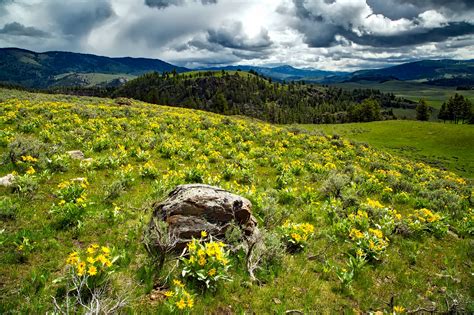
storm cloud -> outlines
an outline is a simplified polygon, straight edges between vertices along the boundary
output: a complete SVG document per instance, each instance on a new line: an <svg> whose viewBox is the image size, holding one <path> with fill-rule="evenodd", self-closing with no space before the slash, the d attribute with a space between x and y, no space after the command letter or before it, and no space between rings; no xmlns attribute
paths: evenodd
<svg viewBox="0 0 474 315"><path fill-rule="evenodd" d="M186 3L198 2L204 5L212 4L216 4L218 0L145 0L145 4L150 7L152 7L160 9L164 9L171 6L182 6L188 4Z"/></svg>
<svg viewBox="0 0 474 315"><path fill-rule="evenodd" d="M158 58L181 66L196 67L235 64L270 65L288 64L298 67L310 67L329 70L352 70L364 67L380 67L413 60L451 58L474 59L474 0L264 0L254 1L208 0L0 0L0 46L25 48L37 51L64 50L111 56L125 56Z"/></svg>
<svg viewBox="0 0 474 315"><path fill-rule="evenodd" d="M6 23L2 29L0 29L0 34L3 34L15 36L21 36L40 37L40 38L44 37L48 37L49 35L48 33L38 29L34 27L28 27L21 24L17 22L14 22L10 23Z"/></svg>

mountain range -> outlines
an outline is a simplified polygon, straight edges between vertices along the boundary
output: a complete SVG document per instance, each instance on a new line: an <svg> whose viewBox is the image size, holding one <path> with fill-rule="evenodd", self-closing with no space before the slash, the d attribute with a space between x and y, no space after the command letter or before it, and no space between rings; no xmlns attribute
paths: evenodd
<svg viewBox="0 0 474 315"><path fill-rule="evenodd" d="M113 58L88 54L55 51L40 53L17 48L0 48L0 83L19 85L26 87L42 89L59 86L118 86L147 72L181 72L196 71L168 63L158 59L125 57ZM361 70L353 72L333 71L327 71L309 68L300 69L287 65L271 67L241 65L196 69L204 71L248 71L252 70L264 76L277 81L303 81L324 84L346 82L383 82L392 80L413 81L436 85L457 86L474 86L474 60L446 60L425 60L407 63L385 68Z"/></svg>

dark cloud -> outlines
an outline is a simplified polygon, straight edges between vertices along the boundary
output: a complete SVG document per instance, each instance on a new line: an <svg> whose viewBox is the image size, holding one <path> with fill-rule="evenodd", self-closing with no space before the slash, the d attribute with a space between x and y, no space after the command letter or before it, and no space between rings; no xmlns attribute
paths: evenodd
<svg viewBox="0 0 474 315"><path fill-rule="evenodd" d="M145 0L145 4L150 7L158 8L159 9L164 9L171 6L181 6L191 2L200 3L204 5L215 4L217 3L217 0Z"/></svg>
<svg viewBox="0 0 474 315"><path fill-rule="evenodd" d="M414 4L407 1L393 0L367 0L367 4L371 7L375 14L381 14L391 19L395 19L406 18L410 19L414 18L425 10L419 7Z"/></svg>
<svg viewBox="0 0 474 315"><path fill-rule="evenodd" d="M89 2L77 0L61 1L63 0L57 0L55 1L48 2L46 9L50 18L55 22L59 31L65 35L80 36L86 35L96 27L114 15L114 12L110 3L105 0L98 0Z"/></svg>
<svg viewBox="0 0 474 315"><path fill-rule="evenodd" d="M15 36L41 37L39 38L49 37L48 33L31 26L29 27L23 25L17 22L11 22L13 23L8 23L4 25L4 27L0 30L0 34L3 34Z"/></svg>
<svg viewBox="0 0 474 315"><path fill-rule="evenodd" d="M7 14L8 13L7 6L12 3L13 3L13 0L0 0L0 16L3 16Z"/></svg>
<svg viewBox="0 0 474 315"><path fill-rule="evenodd" d="M341 37L361 45L376 47L397 47L444 41L458 36L474 34L474 24L470 21L450 21L423 23L424 12L438 15L444 19L445 17L435 10L427 12L427 10L443 6L451 10L458 10L462 8L469 9L474 6L474 1L411 0L369 0L366 4L360 1L345 6L329 7L337 1L320 3L321 1L316 4L302 0L293 0L293 11L286 10L293 13L297 20L292 24L304 37L304 41L311 47L329 47L342 44ZM333 11L338 8L338 12Z"/></svg>
<svg viewBox="0 0 474 315"><path fill-rule="evenodd" d="M222 26L217 29L208 30L208 34L207 38L210 43L218 44L224 47L243 50L261 50L269 47L273 44L271 40L266 29L262 29L258 35L251 38L245 34L243 29L243 25L239 20L234 22L228 23Z"/></svg>
<svg viewBox="0 0 474 315"><path fill-rule="evenodd" d="M470 34L474 34L474 25L466 22L454 22L442 27L419 30L415 32L402 32L398 34L389 36L376 36L374 35L358 36L352 32L345 32L344 36L350 40L358 44L379 47L397 47L422 44L432 42L442 42L449 38Z"/></svg>
<svg viewBox="0 0 474 315"><path fill-rule="evenodd" d="M401 4L407 4L415 6L424 10L431 9L438 9L442 7L457 11L467 10L474 9L474 1L470 0L397 0ZM378 0L383 1L385 0Z"/></svg>

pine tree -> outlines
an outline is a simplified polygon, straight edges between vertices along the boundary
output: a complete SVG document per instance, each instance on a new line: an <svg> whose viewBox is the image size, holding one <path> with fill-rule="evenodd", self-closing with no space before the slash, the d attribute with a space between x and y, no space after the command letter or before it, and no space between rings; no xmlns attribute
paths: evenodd
<svg viewBox="0 0 474 315"><path fill-rule="evenodd" d="M427 104L425 100L421 99L420 100L416 108L416 119L422 121L426 121L428 120L430 115L429 111L429 107Z"/></svg>

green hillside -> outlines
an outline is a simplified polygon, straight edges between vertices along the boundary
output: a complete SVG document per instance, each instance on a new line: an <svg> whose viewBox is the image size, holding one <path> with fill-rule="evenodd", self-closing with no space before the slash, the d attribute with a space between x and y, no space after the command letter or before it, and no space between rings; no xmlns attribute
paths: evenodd
<svg viewBox="0 0 474 315"><path fill-rule="evenodd" d="M447 123L439 123L395 120L397 121L389 121L332 125L304 125L308 129L314 131L321 131L331 135L336 134L355 141L366 143L379 149L412 159L425 162L435 166L445 168L467 178L474 179L474 125L462 125Z"/></svg>
<svg viewBox="0 0 474 315"><path fill-rule="evenodd" d="M0 313L85 313L95 307L120 313L159 314L266 314L375 313L400 314L424 311L438 313L474 313L472 290L472 248L474 228L473 188L470 182L457 175L381 149L352 142L350 138L326 136L319 131L277 126L246 118L230 117L197 110L156 105L120 98L116 100L70 96L37 94L0 89L0 176L14 173L13 186L0 188ZM144 233L148 226L154 203L162 200L177 184L199 182L218 186L250 199L260 232L261 247L250 255L238 245L243 232L234 226L220 243L206 233L186 246L189 255L178 259L179 253L168 255L163 268L158 271L159 257L146 252ZM69 150L81 150L87 159L75 160L68 154ZM158 241L167 244L166 222L161 222L164 233ZM250 276L249 270L254 271L256 280Z"/></svg>

